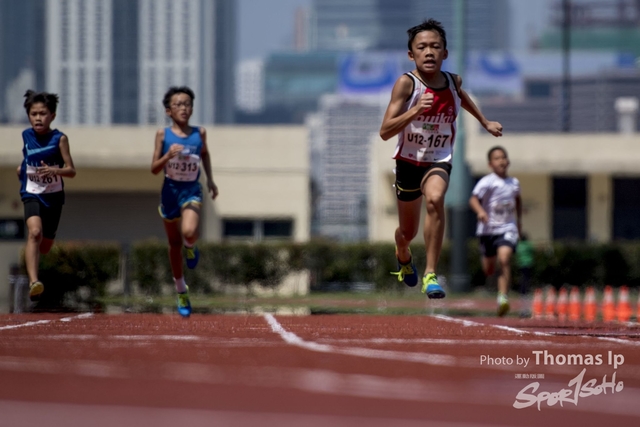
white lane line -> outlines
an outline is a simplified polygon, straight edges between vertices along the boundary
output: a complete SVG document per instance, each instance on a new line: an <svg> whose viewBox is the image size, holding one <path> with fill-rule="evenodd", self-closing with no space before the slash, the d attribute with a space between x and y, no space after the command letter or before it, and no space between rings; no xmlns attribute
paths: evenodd
<svg viewBox="0 0 640 427"><path fill-rule="evenodd" d="M609 337L603 337L599 336L597 337L590 337L592 338L596 338L600 340L622 344L634 346L640 346L640 341L627 340L619 338ZM588 337L590 336L585 336Z"/></svg>
<svg viewBox="0 0 640 427"><path fill-rule="evenodd" d="M511 332L521 335L530 335L550 337L567 336L563 334L546 333L537 331L530 331L499 325L476 322L463 319L459 319L443 315L433 315L432 317L442 320L462 324L465 326L473 326L477 327L486 326ZM633 346L640 346L640 341L636 340L627 340L619 338L609 337L595 336L583 334L570 335L573 337L588 338L595 339Z"/></svg>
<svg viewBox="0 0 640 427"><path fill-rule="evenodd" d="M526 347L553 346L562 347L567 346L567 343L541 340L515 339L502 339L498 340L480 339L449 339L427 338L406 339L396 338L381 338L359 339L344 339L324 338L316 341L325 344L346 344L381 345L392 344L407 345L422 344L445 345L498 345ZM575 347L586 346L592 346L592 343L577 343L570 345Z"/></svg>
<svg viewBox="0 0 640 427"><path fill-rule="evenodd" d="M87 318L92 316L92 313L85 313L79 315L58 319L54 319L34 321L27 322L22 324L14 325L9 325L0 327L0 331L3 330L15 329L17 328L33 326L41 324L45 324L49 323L60 320L58 321L68 322L75 319L82 319Z"/></svg>
<svg viewBox="0 0 640 427"><path fill-rule="evenodd" d="M59 320L63 322L69 322L73 320L80 319L84 319L89 318L93 316L93 313L89 313L91 312L87 313L83 313L75 316L67 317L60 319Z"/></svg>
<svg viewBox="0 0 640 427"><path fill-rule="evenodd" d="M51 320L41 320L37 321L34 321L28 322L21 324L4 326L0 327L0 330L4 330L15 329L19 328L24 327L32 326L40 324L46 324L51 322Z"/></svg>
<svg viewBox="0 0 640 427"><path fill-rule="evenodd" d="M273 331L282 337L285 342L291 345L318 352L347 355L367 358L415 362L438 366L456 366L458 360L455 356L425 353L415 353L370 349L351 347L343 348L304 340L292 332L288 331L270 314L264 314L263 316Z"/></svg>
<svg viewBox="0 0 640 427"><path fill-rule="evenodd" d="M489 324L471 321L463 319L459 319L448 316L442 315L434 315L430 317L450 322L458 323L468 327L470 326L477 327L490 327L515 333L519 335L529 335L529 334L537 336L553 336L553 334L546 333L535 331L531 331L519 329L501 325Z"/></svg>

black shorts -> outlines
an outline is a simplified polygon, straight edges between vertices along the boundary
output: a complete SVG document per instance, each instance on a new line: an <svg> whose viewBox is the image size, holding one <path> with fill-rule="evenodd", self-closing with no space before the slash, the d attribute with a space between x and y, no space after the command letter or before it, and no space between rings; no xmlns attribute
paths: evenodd
<svg viewBox="0 0 640 427"><path fill-rule="evenodd" d="M422 183L424 178L428 172L435 168L442 169L449 177L452 169L452 164L439 162L427 164L424 166L417 166L411 163L398 159L396 161L396 179L395 184L397 199L406 202L414 201L422 196Z"/></svg>
<svg viewBox="0 0 640 427"><path fill-rule="evenodd" d="M27 199L23 201L25 222L25 224L29 217L36 216L40 217L42 222L42 234L44 238L52 240L55 239L61 215L62 208L62 204L52 205L48 207L44 205L37 199Z"/></svg>
<svg viewBox="0 0 640 427"><path fill-rule="evenodd" d="M506 246L511 247L514 253L516 252L516 248L518 241L518 234L513 232L509 232L498 235L483 235L479 236L480 244L480 249L483 257L488 258L494 257L497 255L497 251L500 246Z"/></svg>

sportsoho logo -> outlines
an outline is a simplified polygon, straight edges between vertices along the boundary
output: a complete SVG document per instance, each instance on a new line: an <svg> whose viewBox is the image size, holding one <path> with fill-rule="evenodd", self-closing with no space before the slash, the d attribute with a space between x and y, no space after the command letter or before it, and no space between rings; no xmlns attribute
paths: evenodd
<svg viewBox="0 0 640 427"><path fill-rule="evenodd" d="M540 382L532 382L519 391L512 406L518 410L536 405L539 412L543 403L550 407L559 404L571 403L577 406L580 399L603 394L613 394L621 392L625 387L622 381L616 381L616 369L624 363L624 356L620 354L613 354L611 350L604 354L571 354L567 355L561 354L553 355L546 351L532 351L537 366L561 365L574 366L597 366L605 364L613 367L614 371L609 382L605 374L599 384L596 378L585 381L587 367L583 368L580 373L568 382L567 387L557 391L538 391L540 387ZM522 363L525 367L528 363L528 359L526 364Z"/></svg>

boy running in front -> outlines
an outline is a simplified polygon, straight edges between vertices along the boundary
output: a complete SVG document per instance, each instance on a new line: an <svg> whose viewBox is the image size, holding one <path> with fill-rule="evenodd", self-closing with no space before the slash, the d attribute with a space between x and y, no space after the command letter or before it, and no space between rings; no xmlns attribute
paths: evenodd
<svg viewBox="0 0 640 427"><path fill-rule="evenodd" d="M164 225L169 243L169 256L176 289L178 293L177 308L180 315L187 318L191 313L191 306L183 273L182 247L186 248L186 265L191 269L195 268L199 259L199 252L196 246L202 199L202 189L199 182L201 161L207 177L207 189L213 200L218 196L218 189L213 180L209 153L206 141L206 132L204 127L190 127L189 120L193 112L194 93L190 88L184 87L170 87L164 97L163 102L167 115L172 119L172 126L157 130L151 171L155 175L164 169L165 177L161 194L160 214L164 220Z"/></svg>
<svg viewBox="0 0 640 427"><path fill-rule="evenodd" d="M445 227L444 200L450 177L456 132L456 119L461 107L470 112L486 130L495 136L502 136L502 126L497 122L488 121L462 88L461 76L441 71L442 63L448 56L446 34L441 24L432 18L408 30L408 57L417 65L414 71L403 74L396 82L380 130L380 135L384 141L398 134L397 146L393 157L396 161L396 193L398 201L399 226L395 231L396 255L398 263L398 280L414 287L418 282L418 274L408 245L418 233L423 195L426 201L427 213L424 226L424 237L426 249L426 266L422 280L422 291L430 298L445 298L445 292L438 283L436 271L441 250Z"/></svg>
<svg viewBox="0 0 640 427"><path fill-rule="evenodd" d="M471 208L477 215L478 221L476 234L479 238L481 251L483 257L482 262L483 270L486 276L490 276L494 273L496 265L496 257L499 267L498 283L497 312L498 316L505 316L509 310L508 291L511 279L511 259L516 249L521 231L521 219L522 215L519 179L507 175L509 161L506 150L502 147L497 146L490 149L488 153L489 166L493 172L479 180L473 190L469 203Z"/></svg>

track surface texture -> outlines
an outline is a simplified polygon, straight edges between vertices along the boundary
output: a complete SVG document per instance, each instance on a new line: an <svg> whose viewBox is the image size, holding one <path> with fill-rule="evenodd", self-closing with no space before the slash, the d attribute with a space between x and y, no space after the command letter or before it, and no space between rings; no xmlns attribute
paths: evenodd
<svg viewBox="0 0 640 427"><path fill-rule="evenodd" d="M314 316L242 315L194 315L187 320L174 315L132 314L27 314L0 316L0 426L192 426L441 426L445 427L488 426L640 426L640 326L636 324L562 324L551 321L485 318L465 319L439 315L411 316L322 315Z"/></svg>

